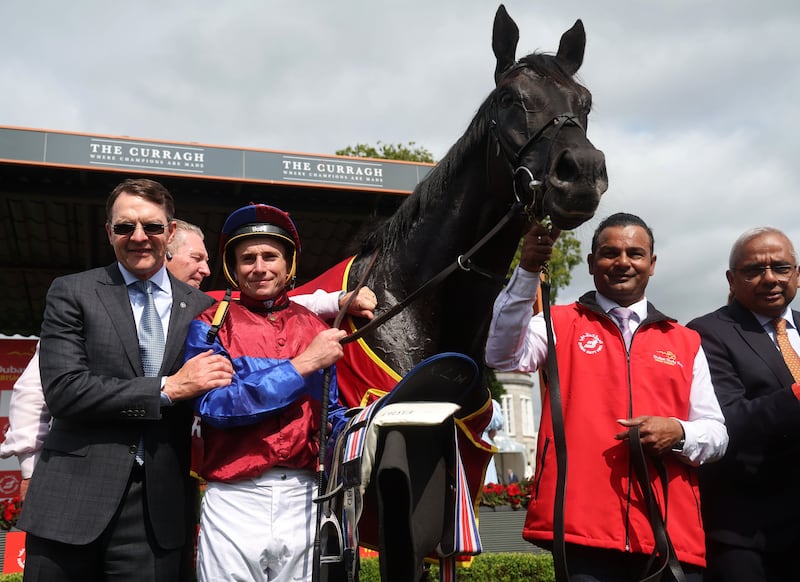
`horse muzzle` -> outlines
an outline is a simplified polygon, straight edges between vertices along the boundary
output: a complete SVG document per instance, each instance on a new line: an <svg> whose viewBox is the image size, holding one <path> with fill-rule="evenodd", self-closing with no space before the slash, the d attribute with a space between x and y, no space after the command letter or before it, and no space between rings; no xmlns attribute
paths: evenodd
<svg viewBox="0 0 800 582"><path fill-rule="evenodd" d="M534 208L540 208L543 216L549 216L556 227L562 230L570 230L592 218L599 205L602 196L609 186L604 153L596 149L577 149L565 148L554 157L541 189L541 201L536 201Z"/></svg>

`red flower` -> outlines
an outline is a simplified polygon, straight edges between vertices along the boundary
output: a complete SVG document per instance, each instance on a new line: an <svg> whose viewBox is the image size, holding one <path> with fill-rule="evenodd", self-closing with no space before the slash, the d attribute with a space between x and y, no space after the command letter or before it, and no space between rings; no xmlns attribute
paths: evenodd
<svg viewBox="0 0 800 582"><path fill-rule="evenodd" d="M533 492L533 481L523 480L518 483L513 483L507 486L501 484L489 483L484 485L480 502L481 505L492 507L507 505L517 509L527 507Z"/></svg>
<svg viewBox="0 0 800 582"><path fill-rule="evenodd" d="M20 513L22 505L21 501L19 497L7 499L0 501L0 511L2 511L2 519L0 519L0 528L8 530L12 528L15 525Z"/></svg>

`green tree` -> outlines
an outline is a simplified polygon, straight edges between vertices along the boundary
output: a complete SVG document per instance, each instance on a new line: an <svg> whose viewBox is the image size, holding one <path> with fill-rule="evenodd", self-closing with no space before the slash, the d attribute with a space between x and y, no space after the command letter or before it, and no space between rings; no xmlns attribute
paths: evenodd
<svg viewBox="0 0 800 582"><path fill-rule="evenodd" d="M486 367L484 369L484 373L487 386L491 394L491 398L499 401L502 395L506 393L505 387L503 385L496 377L494 369Z"/></svg>
<svg viewBox="0 0 800 582"><path fill-rule="evenodd" d="M364 157L416 162L434 163L435 161L431 152L422 146L416 146L416 142L410 141L407 145L399 144L385 144L378 140L376 146L372 146L365 144L358 144L344 148L335 152L336 155L356 157Z"/></svg>

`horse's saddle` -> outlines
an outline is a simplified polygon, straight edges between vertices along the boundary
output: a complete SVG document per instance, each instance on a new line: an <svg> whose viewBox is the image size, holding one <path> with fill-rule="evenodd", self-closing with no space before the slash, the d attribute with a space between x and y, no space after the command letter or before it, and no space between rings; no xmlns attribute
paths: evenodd
<svg viewBox="0 0 800 582"><path fill-rule="evenodd" d="M422 577L424 558L432 554L443 558L459 554L472 554L481 551L477 528L464 527L464 523L474 524L474 514L458 447L457 429L453 417L479 382L479 370L474 361L460 353L443 353L424 360L409 372L391 392L364 408L352 410L353 415L336 440L321 532L323 564L341 563L352 581L357 580L359 540L380 551L381 575L386 582L418 580ZM327 580L336 580L336 576L327 575Z"/></svg>

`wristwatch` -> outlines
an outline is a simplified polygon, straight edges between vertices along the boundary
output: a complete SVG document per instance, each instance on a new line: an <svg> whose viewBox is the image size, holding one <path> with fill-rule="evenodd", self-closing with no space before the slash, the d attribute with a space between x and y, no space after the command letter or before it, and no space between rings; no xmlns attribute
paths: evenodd
<svg viewBox="0 0 800 582"><path fill-rule="evenodd" d="M671 450L678 453L682 452L685 444L685 438L681 438L679 441L672 446Z"/></svg>

